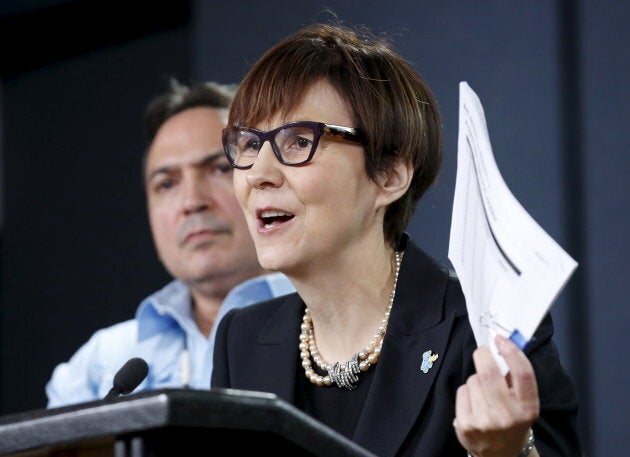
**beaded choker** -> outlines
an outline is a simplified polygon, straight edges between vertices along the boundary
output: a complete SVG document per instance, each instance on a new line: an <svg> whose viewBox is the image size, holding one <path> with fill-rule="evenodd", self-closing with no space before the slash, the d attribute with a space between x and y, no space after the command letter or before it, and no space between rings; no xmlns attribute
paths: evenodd
<svg viewBox="0 0 630 457"><path fill-rule="evenodd" d="M353 355L350 360L343 362L328 363L321 356L318 351L309 310L305 308L299 341L300 354L306 377L314 384L318 386L329 386L335 383L338 387L352 390L356 388L360 373L368 370L371 366L376 364L379 358L396 290L396 286L403 252L395 252L395 269L393 286L384 317L369 345L359 352ZM312 366L311 358L318 367L328 374L323 376L316 373Z"/></svg>

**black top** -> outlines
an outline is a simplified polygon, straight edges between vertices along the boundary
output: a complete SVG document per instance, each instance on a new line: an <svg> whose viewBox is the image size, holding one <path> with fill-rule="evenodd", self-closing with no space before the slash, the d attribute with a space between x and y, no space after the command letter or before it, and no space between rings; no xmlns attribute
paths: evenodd
<svg viewBox="0 0 630 457"><path fill-rule="evenodd" d="M303 411L347 437L352 439L370 388L374 371L377 369L378 363L366 371L360 373L356 389L350 390L341 388L334 384L330 386L316 386L305 377L303 368L299 362L297 376L299 380L296 384L296 406ZM318 368L313 364L315 371L322 375Z"/></svg>

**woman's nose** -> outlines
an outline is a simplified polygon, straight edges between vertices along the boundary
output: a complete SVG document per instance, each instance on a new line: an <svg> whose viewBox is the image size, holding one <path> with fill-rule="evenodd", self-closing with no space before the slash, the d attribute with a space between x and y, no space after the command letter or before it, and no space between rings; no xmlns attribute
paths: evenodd
<svg viewBox="0 0 630 457"><path fill-rule="evenodd" d="M259 151L255 161L250 169L246 170L247 174L247 182L251 187L260 188L266 186L277 186L281 184L282 180L282 173L280 167L284 167L276 157L270 142L266 141Z"/></svg>

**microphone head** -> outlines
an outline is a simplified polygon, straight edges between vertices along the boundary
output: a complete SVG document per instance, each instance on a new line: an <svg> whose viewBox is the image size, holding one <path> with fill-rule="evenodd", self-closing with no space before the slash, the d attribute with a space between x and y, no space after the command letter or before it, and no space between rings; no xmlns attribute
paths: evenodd
<svg viewBox="0 0 630 457"><path fill-rule="evenodd" d="M128 360L118 371L115 375L113 381L114 388L121 394L127 394L132 392L144 379L147 375L149 370L147 362L143 358L136 357Z"/></svg>

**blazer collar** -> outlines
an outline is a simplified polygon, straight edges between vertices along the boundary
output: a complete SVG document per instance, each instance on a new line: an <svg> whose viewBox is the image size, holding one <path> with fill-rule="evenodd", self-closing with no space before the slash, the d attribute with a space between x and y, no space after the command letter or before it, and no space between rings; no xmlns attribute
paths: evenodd
<svg viewBox="0 0 630 457"><path fill-rule="evenodd" d="M279 298L282 302L267 322L259 336L256 350L263 351L268 351L268 356L263 359L269 361L269 366L264 369L273 370L277 367L282 375L265 374L259 377L261 390L274 393L289 403L295 403L294 399L295 393L297 368L288 370L284 367L294 367L299 359L299 337L304 309L305 305L296 292Z"/></svg>
<svg viewBox="0 0 630 457"><path fill-rule="evenodd" d="M455 315L445 316L443 307L448 281L448 273L413 243L408 241L400 271L395 300L391 313L386 336L374 377L373 382L355 432L354 441L382 457L395 456L420 413L439 371L455 319ZM439 355L426 374L421 369L424 352L429 350Z"/></svg>

